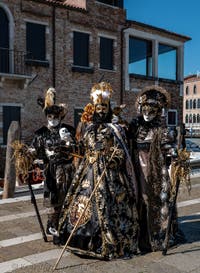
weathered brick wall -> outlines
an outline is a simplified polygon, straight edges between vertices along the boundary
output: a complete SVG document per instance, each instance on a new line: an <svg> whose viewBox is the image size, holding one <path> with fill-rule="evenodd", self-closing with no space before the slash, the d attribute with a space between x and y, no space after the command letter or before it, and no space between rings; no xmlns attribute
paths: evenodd
<svg viewBox="0 0 200 273"><path fill-rule="evenodd" d="M123 28L127 27L125 10L101 4L94 0L87 1L87 11L55 6L55 15L56 19L55 24L56 39L55 66L55 87L57 91L57 103L62 102L68 104L68 112L64 120L64 122L74 125L74 109L79 108L83 108L89 101L90 90L93 84L97 82L104 74L104 80L110 82L114 89L113 100L114 104L120 104L121 92L123 92L123 103L127 104L125 116L129 122L136 113L134 106L137 92L133 91L124 91L124 84L121 71L122 66L121 63L122 58L121 53L122 44L121 37L121 32ZM14 49L19 50L26 51L26 21L31 21L41 23L46 25L46 55L50 67L32 66L32 74L38 76L27 88L23 88L22 82L14 80L10 81L5 81L0 88L0 123L2 123L2 104L13 104L21 106L21 119L22 137L24 141L30 142L34 131L43 125L46 121L44 114L36 101L38 96L43 96L46 90L53 85L53 36L52 21L53 7L48 5L33 1L21 0L2 0L10 11L14 20ZM72 72L73 58L73 30L78 31L82 31L90 34L89 51L89 60L90 64L93 68L93 73L88 73ZM99 35L103 35L114 39L114 64L115 70L111 71L99 69ZM171 92L172 98L172 108L178 109L181 114L182 99L179 95L179 85L174 83L160 82L159 84ZM152 80L130 77L130 85L131 89L135 88L139 90L145 86L154 84ZM132 23L132 27L145 31L145 27ZM159 31L152 28L147 30L161 35L162 31ZM163 35L176 39L176 36L164 33ZM125 42L123 45L123 62L125 54ZM179 121L183 118L179 113ZM0 132L2 136L2 127Z"/></svg>
<svg viewBox="0 0 200 273"><path fill-rule="evenodd" d="M56 34L56 76L55 78L57 94L57 102L67 103L68 107L68 112L64 121L73 125L74 123L74 108L83 108L85 104L90 101L89 96L90 90L93 84L97 82L104 75L104 79L111 83L115 91L113 99L119 104L119 91L121 75L120 67L121 57L121 29L125 21L125 11L117 8L114 8L99 4L92 0L88 2L88 8L87 12L72 9L68 9L57 7L55 12L56 16L55 28ZM26 51L26 21L31 21L46 24L47 28L46 39L46 52L49 63L49 67L39 67L33 66L33 75L39 75L26 89L19 87L16 81L4 83L1 89L1 103L14 103L21 106L21 115L22 137L25 140L30 140L34 131L45 123L46 121L41 109L36 102L38 96L43 95L46 89L53 85L52 58L53 47L52 44L52 7L41 3L30 1L10 0L12 1L5 0L4 3L6 4L13 16L15 24L14 33L15 33L14 42L14 46L15 50ZM95 70L93 74L86 73L72 72L73 56L73 30L81 31L90 33L90 53L89 60ZM111 71L101 70L98 68L99 60L99 49L98 34L106 35L115 38L114 57L114 64L117 71Z"/></svg>

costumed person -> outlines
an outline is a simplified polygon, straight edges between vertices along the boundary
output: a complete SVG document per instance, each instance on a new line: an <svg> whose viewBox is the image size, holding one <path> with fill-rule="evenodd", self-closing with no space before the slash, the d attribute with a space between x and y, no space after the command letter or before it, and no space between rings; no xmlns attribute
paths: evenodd
<svg viewBox="0 0 200 273"><path fill-rule="evenodd" d="M111 85L105 82L101 82L92 87L91 94L94 110L92 118L86 128L83 138L83 142L85 150L85 155L80 165L75 174L72 184L66 197L61 219L60 219L58 232L61 245L65 244L70 235L71 237L68 249L77 254L92 257L103 259L110 259L120 257L130 257L137 251L137 235L138 229L135 192L135 182L133 170L130 157L127 149L125 135L123 128L119 125L115 124L111 124L112 113L110 105L110 99L113 91Z"/></svg>
<svg viewBox="0 0 200 273"><path fill-rule="evenodd" d="M38 99L38 104L42 107L47 119L47 125L42 127L36 131L30 150L35 157L43 161L45 178L44 185L44 206L48 208L48 219L46 231L47 235L53 233L58 227L59 214L72 180L74 172L73 159L73 154L75 146L75 129L71 126L62 122L62 121L66 114L67 108L65 104L56 105L56 92L54 88L49 88L46 93L45 99L41 98Z"/></svg>
<svg viewBox="0 0 200 273"><path fill-rule="evenodd" d="M136 106L139 111L140 115L131 122L129 130L129 135L132 140L132 153L138 184L139 199L138 204L139 223L140 228L138 245L141 252L146 253L144 252L162 250L162 244L165 236L169 218L169 203L171 187L170 174L170 166L172 161L176 159L177 155L176 142L176 132L167 128L165 120L166 116L166 111L170 103L170 95L166 90L159 86L146 86L138 95L136 102ZM175 244L178 237L182 236L178 230L176 213L175 211L171 227L170 242L171 244Z"/></svg>

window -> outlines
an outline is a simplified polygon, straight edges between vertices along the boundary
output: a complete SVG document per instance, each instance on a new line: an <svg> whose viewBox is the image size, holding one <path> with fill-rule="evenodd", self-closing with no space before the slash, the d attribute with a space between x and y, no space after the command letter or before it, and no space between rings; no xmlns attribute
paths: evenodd
<svg viewBox="0 0 200 273"><path fill-rule="evenodd" d="M196 84L195 86L194 84L193 90L193 94L196 94L197 92Z"/></svg>
<svg viewBox="0 0 200 273"><path fill-rule="evenodd" d="M187 85L186 90L186 95L189 95L189 87Z"/></svg>
<svg viewBox="0 0 200 273"><path fill-rule="evenodd" d="M138 74L146 76L152 76L152 43L151 41L130 37L129 42L129 74Z"/></svg>
<svg viewBox="0 0 200 273"><path fill-rule="evenodd" d="M176 80L177 78L177 49L174 47L166 45L160 43L158 49L158 77L167 79Z"/></svg>
<svg viewBox="0 0 200 273"><path fill-rule="evenodd" d="M27 22L26 25L26 45L27 55L27 59L33 60L44 61L46 60L46 42L45 35L46 29L45 25L38 24L34 23Z"/></svg>
<svg viewBox="0 0 200 273"><path fill-rule="evenodd" d="M125 1L121 0L96 0L99 2L109 5L118 7L123 8L123 2Z"/></svg>
<svg viewBox="0 0 200 273"><path fill-rule="evenodd" d="M185 117L185 123L188 123L188 113Z"/></svg>
<svg viewBox="0 0 200 273"><path fill-rule="evenodd" d="M193 105L192 100L193 99L190 99L190 103L189 108L192 109L192 105L193 107L192 103Z"/></svg>
<svg viewBox="0 0 200 273"><path fill-rule="evenodd" d="M200 108L200 99L198 99L197 104L197 108Z"/></svg>
<svg viewBox="0 0 200 273"><path fill-rule="evenodd" d="M189 123L192 123L192 114L190 114L189 117Z"/></svg>
<svg viewBox="0 0 200 273"><path fill-rule="evenodd" d="M196 123L196 116L197 115L193 114L193 123Z"/></svg>
<svg viewBox="0 0 200 273"><path fill-rule="evenodd" d="M125 57L125 67L124 71L125 85L125 90L132 90L131 83L133 77L138 78L147 78L157 81L157 80L165 82L174 81L179 81L183 82L184 78L183 77L184 49L184 42L166 36L158 33L153 33L153 31L146 29L146 31L140 30L135 27L131 26L124 30L125 43L127 50Z"/></svg>
<svg viewBox="0 0 200 273"><path fill-rule="evenodd" d="M197 114L197 123L200 123L200 114Z"/></svg>
<svg viewBox="0 0 200 273"><path fill-rule="evenodd" d="M82 66L89 67L89 34L75 31L74 33L73 46L73 58L74 62L73 64L77 66Z"/></svg>
<svg viewBox="0 0 200 273"><path fill-rule="evenodd" d="M106 38L102 37L100 37L100 68L104 69L113 70L113 39Z"/></svg>
<svg viewBox="0 0 200 273"><path fill-rule="evenodd" d="M193 102L193 109L196 109L196 99L194 99Z"/></svg>
<svg viewBox="0 0 200 273"><path fill-rule="evenodd" d="M3 9L3 8L0 7L0 72L7 73L9 72L9 21L7 15Z"/></svg>
<svg viewBox="0 0 200 273"><path fill-rule="evenodd" d="M177 110L170 109L167 114L167 125L170 126L176 126L177 124Z"/></svg>
<svg viewBox="0 0 200 273"><path fill-rule="evenodd" d="M185 102L185 108L188 109L189 109L189 103L187 99Z"/></svg>

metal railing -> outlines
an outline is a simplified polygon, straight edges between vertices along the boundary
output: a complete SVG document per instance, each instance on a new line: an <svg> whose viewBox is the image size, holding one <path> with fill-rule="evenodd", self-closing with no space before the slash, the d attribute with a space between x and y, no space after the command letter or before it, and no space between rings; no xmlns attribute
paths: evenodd
<svg viewBox="0 0 200 273"><path fill-rule="evenodd" d="M4 48L0 47L0 73L12 74L30 76L31 74L31 66L26 65L25 61L26 59L27 53L23 52L24 51L11 50L7 48Z"/></svg>

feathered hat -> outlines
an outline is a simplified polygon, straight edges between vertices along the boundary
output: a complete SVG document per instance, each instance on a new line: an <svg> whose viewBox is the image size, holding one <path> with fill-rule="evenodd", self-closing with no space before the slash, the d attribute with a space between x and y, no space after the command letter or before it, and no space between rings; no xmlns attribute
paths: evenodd
<svg viewBox="0 0 200 273"><path fill-rule="evenodd" d="M66 104L61 103L57 105L56 104L56 92L55 88L51 87L46 91L45 96L45 98L40 97L37 99L37 103L41 106L46 116L50 114L56 115L62 119L64 118L67 112L67 108Z"/></svg>
<svg viewBox="0 0 200 273"><path fill-rule="evenodd" d="M170 106L171 98L169 93L163 88L159 86L153 85L152 86L148 86L143 89L142 90L138 95L136 101L136 110L137 108L140 112L142 107L142 106L146 104L147 103L153 103L157 105L159 109L164 109L169 107Z"/></svg>
<svg viewBox="0 0 200 273"><path fill-rule="evenodd" d="M90 97L93 102L94 105L98 104L102 104L103 103L108 104L111 98L111 97L113 90L110 84L110 83L105 82L101 82L94 85L91 90Z"/></svg>

